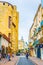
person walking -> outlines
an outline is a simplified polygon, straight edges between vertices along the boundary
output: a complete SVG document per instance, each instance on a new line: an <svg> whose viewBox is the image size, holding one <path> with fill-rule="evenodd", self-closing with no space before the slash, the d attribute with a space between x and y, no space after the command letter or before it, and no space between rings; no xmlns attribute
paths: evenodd
<svg viewBox="0 0 43 65"><path fill-rule="evenodd" d="M27 50L26 55L27 60L29 55Z"/></svg>
<svg viewBox="0 0 43 65"><path fill-rule="evenodd" d="M0 61L2 57L1 53L1 49L0 51Z"/></svg>
<svg viewBox="0 0 43 65"><path fill-rule="evenodd" d="M10 53L8 53L8 61L11 61L10 57Z"/></svg>

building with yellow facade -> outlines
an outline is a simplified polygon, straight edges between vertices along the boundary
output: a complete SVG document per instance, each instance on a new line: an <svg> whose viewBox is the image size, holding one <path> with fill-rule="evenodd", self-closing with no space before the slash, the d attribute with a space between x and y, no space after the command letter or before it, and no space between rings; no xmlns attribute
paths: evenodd
<svg viewBox="0 0 43 65"><path fill-rule="evenodd" d="M24 50L24 41L23 40L19 40L18 43L18 50L19 50L23 52Z"/></svg>
<svg viewBox="0 0 43 65"><path fill-rule="evenodd" d="M35 56L39 58L43 59L43 8L41 4L40 4L37 11L33 21L34 21L30 29L30 39L34 40L33 41L33 43L32 41L33 45L35 52Z"/></svg>
<svg viewBox="0 0 43 65"><path fill-rule="evenodd" d="M18 23L19 19L19 14L17 10L17 7L16 6L9 3L8 2L0 1L0 36L2 32L2 36L3 34L9 39L10 43L7 44L14 50L11 51L16 53L18 50L18 25L19 21ZM1 46L1 41L0 44ZM1 40L1 39L0 38L0 40Z"/></svg>
<svg viewBox="0 0 43 65"><path fill-rule="evenodd" d="M32 42L29 42L28 49L29 47L29 55L33 57L34 55L35 57L35 54Z"/></svg>
<svg viewBox="0 0 43 65"><path fill-rule="evenodd" d="M34 29L35 29L34 23L35 23L34 21L30 29L29 34L29 50L30 56L35 56L35 53L33 45L34 41L34 35L33 37L34 33Z"/></svg>

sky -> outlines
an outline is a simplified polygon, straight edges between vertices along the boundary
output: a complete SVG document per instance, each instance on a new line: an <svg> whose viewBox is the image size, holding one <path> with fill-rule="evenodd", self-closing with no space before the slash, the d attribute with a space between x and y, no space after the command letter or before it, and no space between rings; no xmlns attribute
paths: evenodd
<svg viewBox="0 0 43 65"><path fill-rule="evenodd" d="M27 41L28 43L29 35L29 31L31 26L33 22L34 17L38 8L38 7L41 2L41 0L0 0L1 1L5 1L17 6L17 10L19 13L19 37L18 37L20 41L21 37L23 37L24 41Z"/></svg>

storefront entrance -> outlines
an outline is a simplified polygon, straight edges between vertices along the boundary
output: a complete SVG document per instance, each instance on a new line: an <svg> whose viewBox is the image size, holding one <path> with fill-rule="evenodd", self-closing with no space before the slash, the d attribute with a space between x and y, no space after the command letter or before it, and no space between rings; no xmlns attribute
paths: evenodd
<svg viewBox="0 0 43 65"><path fill-rule="evenodd" d="M41 48L41 58L43 61L43 48Z"/></svg>
<svg viewBox="0 0 43 65"><path fill-rule="evenodd" d="M37 48L37 57L40 58L41 58L41 53L40 48Z"/></svg>

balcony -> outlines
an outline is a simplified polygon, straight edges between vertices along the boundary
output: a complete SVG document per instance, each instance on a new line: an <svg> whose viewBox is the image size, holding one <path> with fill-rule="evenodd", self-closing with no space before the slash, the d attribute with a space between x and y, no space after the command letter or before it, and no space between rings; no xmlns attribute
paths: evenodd
<svg viewBox="0 0 43 65"><path fill-rule="evenodd" d="M42 30L37 34L37 40L38 40L43 37Z"/></svg>
<svg viewBox="0 0 43 65"><path fill-rule="evenodd" d="M36 36L37 32L37 30L34 31L34 36Z"/></svg>
<svg viewBox="0 0 43 65"><path fill-rule="evenodd" d="M35 40L38 36L39 33L40 35L42 30L41 26L37 28L36 28L32 37L31 38Z"/></svg>
<svg viewBox="0 0 43 65"><path fill-rule="evenodd" d="M41 27L38 27L34 32L34 36L38 36L36 35L41 31Z"/></svg>
<svg viewBox="0 0 43 65"><path fill-rule="evenodd" d="M33 44L33 46L37 46L35 45L39 44L39 40L35 40Z"/></svg>
<svg viewBox="0 0 43 65"><path fill-rule="evenodd" d="M37 31L38 30L39 33L41 31L41 27L38 27Z"/></svg>
<svg viewBox="0 0 43 65"><path fill-rule="evenodd" d="M37 37L37 28L34 32L33 37L34 37L34 41Z"/></svg>

